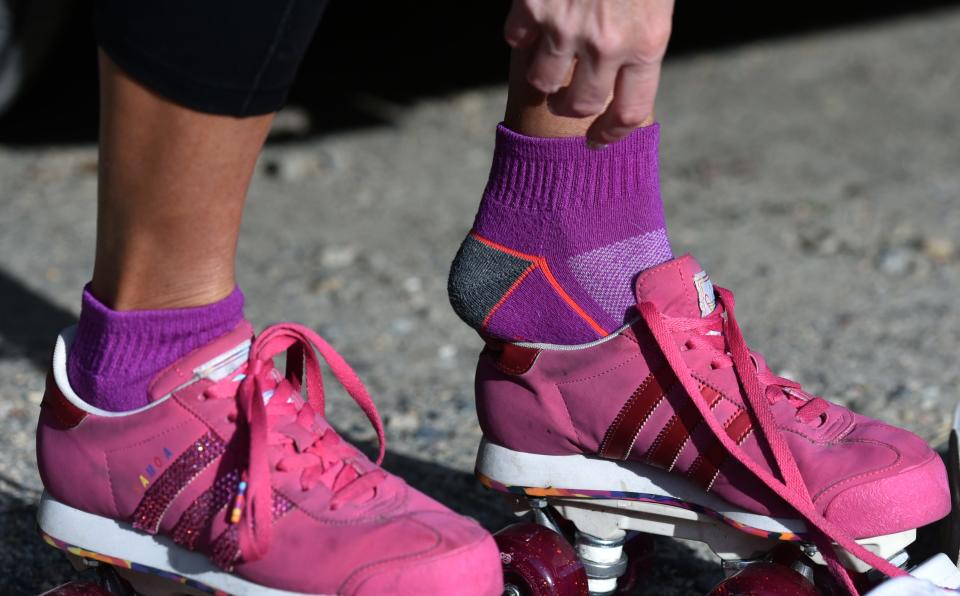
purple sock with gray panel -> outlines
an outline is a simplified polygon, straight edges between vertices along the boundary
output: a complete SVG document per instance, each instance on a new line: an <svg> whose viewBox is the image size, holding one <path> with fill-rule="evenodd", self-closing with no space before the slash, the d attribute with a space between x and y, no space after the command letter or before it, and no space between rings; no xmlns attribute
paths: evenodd
<svg viewBox="0 0 960 596"><path fill-rule="evenodd" d="M67 358L67 369L70 385L79 396L91 405L110 411L126 411L148 405L148 384L160 371L194 350L231 331L243 320L244 296L238 288L225 298L215 303L198 307L139 311L115 311L100 302L91 292L89 286L84 289L80 316L75 336Z"/></svg>
<svg viewBox="0 0 960 596"><path fill-rule="evenodd" d="M658 155L659 125L637 129L627 139L597 151L588 148L583 138L538 138L524 136L499 125L491 174L472 229L453 262L448 285L450 300L459 316L486 337L502 340L572 344L588 342L606 335L624 325L634 305L633 282L639 272L673 258L668 238L659 186Z"/></svg>

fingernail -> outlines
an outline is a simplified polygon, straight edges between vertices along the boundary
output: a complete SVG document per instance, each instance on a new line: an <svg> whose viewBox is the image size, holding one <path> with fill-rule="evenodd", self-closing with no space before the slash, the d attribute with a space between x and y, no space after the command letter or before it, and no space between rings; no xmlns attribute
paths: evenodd
<svg viewBox="0 0 960 596"><path fill-rule="evenodd" d="M587 141L588 148L592 150L601 150L607 147L607 144L601 143L594 141Z"/></svg>

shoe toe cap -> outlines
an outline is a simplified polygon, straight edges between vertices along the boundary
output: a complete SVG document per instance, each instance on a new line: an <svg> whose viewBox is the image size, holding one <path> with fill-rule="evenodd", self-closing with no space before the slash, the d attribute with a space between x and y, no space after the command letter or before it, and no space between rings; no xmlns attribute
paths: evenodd
<svg viewBox="0 0 960 596"><path fill-rule="evenodd" d="M341 593L359 596L390 594L462 594L468 596L498 595L502 593L503 585L499 551L491 535L474 521L447 511L421 511L409 514L409 522L431 527L436 533L436 542L431 546L414 551L406 556L375 562L359 570L347 580Z"/></svg>
<svg viewBox="0 0 960 596"><path fill-rule="evenodd" d="M838 524L856 538L862 538L889 534L920 527L944 517L951 510L951 498L945 468L941 459L922 439L905 431L899 431L899 440L890 443L898 450L899 457L895 465L846 479L821 495L827 499L824 510L825 517Z"/></svg>

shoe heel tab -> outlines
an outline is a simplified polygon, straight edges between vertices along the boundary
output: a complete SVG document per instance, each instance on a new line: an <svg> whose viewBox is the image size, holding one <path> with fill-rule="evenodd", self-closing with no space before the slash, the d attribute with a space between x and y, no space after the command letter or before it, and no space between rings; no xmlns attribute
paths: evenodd
<svg viewBox="0 0 960 596"><path fill-rule="evenodd" d="M41 412L46 413L59 429L67 429L75 427L86 417L87 413L69 401L60 389L55 378L52 370L47 374L45 391L41 404Z"/></svg>
<svg viewBox="0 0 960 596"><path fill-rule="evenodd" d="M512 375L521 375L527 373L533 366L542 350L494 340L486 340L486 344L480 355L491 359L495 367L501 372Z"/></svg>
<svg viewBox="0 0 960 596"><path fill-rule="evenodd" d="M86 416L87 412L67 397L60 384L67 387L67 392L73 393L67 378L66 367L67 354L75 336L77 326L73 325L61 331L57 338L51 358L51 365L46 378L44 395L41 402L41 414L48 413L48 420L58 428L65 429L76 427ZM80 401L74 394L75 400Z"/></svg>

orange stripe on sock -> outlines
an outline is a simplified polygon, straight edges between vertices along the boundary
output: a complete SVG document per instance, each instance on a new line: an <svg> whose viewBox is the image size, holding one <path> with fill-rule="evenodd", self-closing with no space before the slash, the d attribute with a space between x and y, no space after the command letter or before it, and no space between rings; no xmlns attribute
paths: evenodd
<svg viewBox="0 0 960 596"><path fill-rule="evenodd" d="M476 231L471 231L469 235L475 239L488 246L497 250L528 261L534 261L543 260L535 255L531 255L517 251L480 236Z"/></svg>
<svg viewBox="0 0 960 596"><path fill-rule="evenodd" d="M479 235L475 231L471 231L470 235L477 240L490 247L500 251L525 260L532 261L536 267L540 267L546 279L564 302L569 306L595 331L602 337L608 336L608 332L602 327L577 303L567 294L554 277L545 259L539 256L531 255L514 250L489 240Z"/></svg>
<svg viewBox="0 0 960 596"><path fill-rule="evenodd" d="M566 293L553 276L545 260L541 259L543 272L548 281L569 306L579 315L602 337L608 336L607 331L592 319L579 304L578 304Z"/></svg>
<svg viewBox="0 0 960 596"><path fill-rule="evenodd" d="M537 266L536 264L531 264L518 278L496 304L492 308L483 321L481 326L484 330L488 325L490 320L497 311L506 301L514 291L518 288L520 284Z"/></svg>

